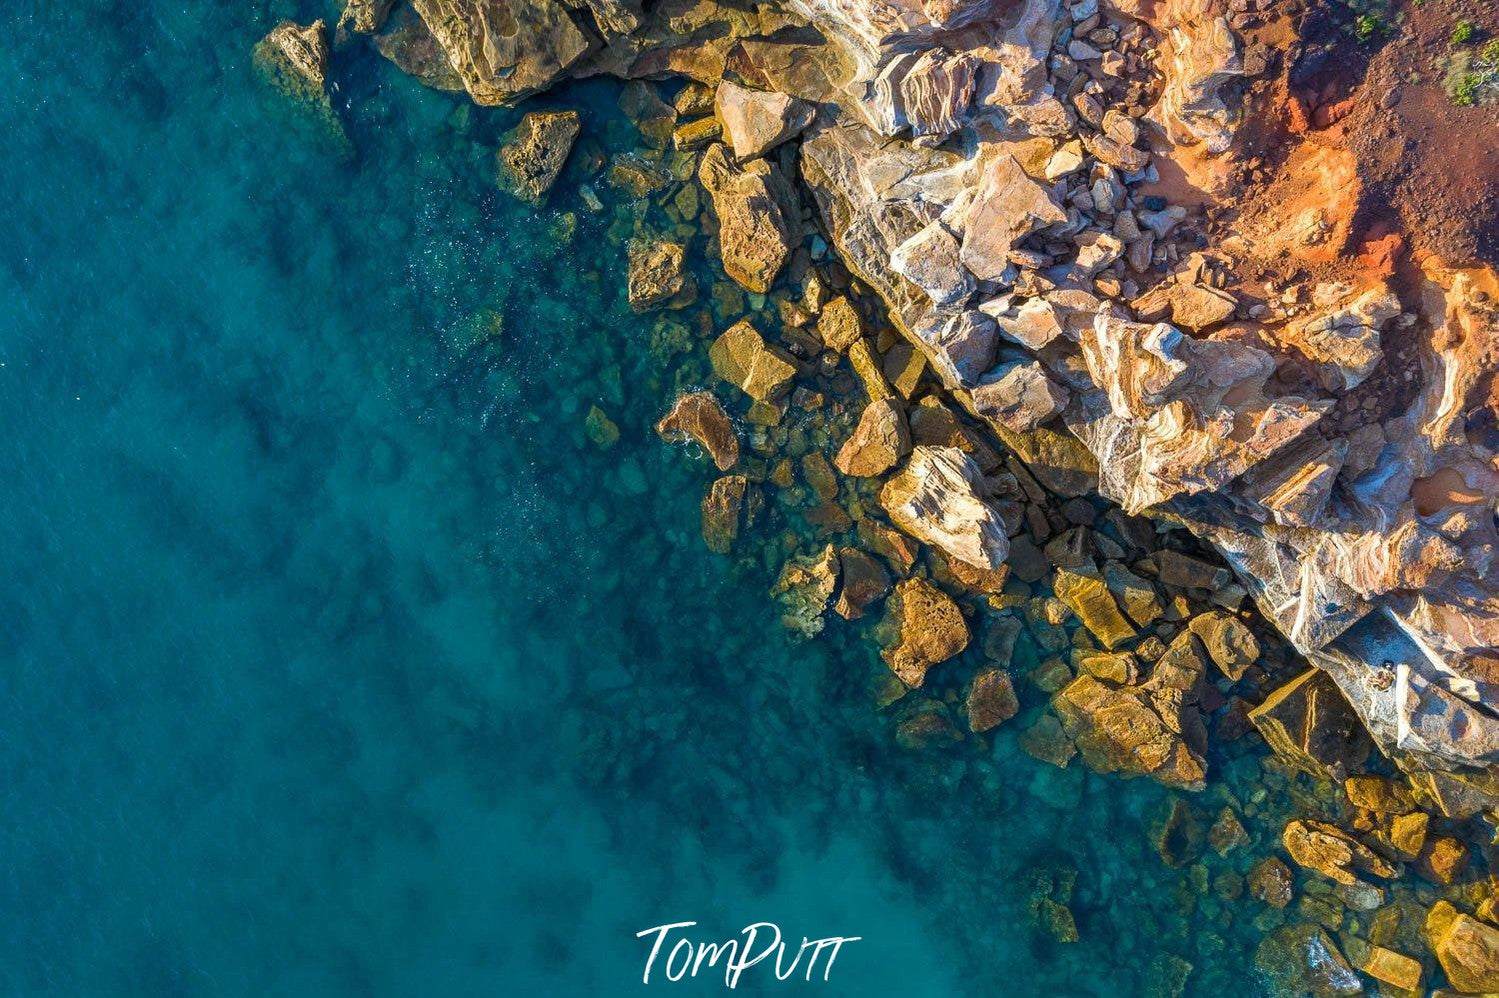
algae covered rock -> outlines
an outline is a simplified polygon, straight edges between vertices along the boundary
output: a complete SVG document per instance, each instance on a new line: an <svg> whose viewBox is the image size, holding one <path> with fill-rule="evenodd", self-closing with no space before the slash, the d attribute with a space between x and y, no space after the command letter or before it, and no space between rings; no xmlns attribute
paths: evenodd
<svg viewBox="0 0 1499 998"><path fill-rule="evenodd" d="M330 51L324 22L320 19L305 27L290 21L282 21L253 48L252 62L260 76L272 89L289 100L293 106L309 119L314 130L321 130L343 154L350 151L347 135L333 108L327 85Z"/></svg>
<svg viewBox="0 0 1499 998"><path fill-rule="evenodd" d="M1301 924L1282 928L1265 939L1256 950L1255 961L1258 968L1276 988L1275 994L1310 994L1320 998L1334 998L1364 994L1362 982L1334 941L1319 925Z"/></svg>
<svg viewBox="0 0 1499 998"><path fill-rule="evenodd" d="M1294 879L1290 868L1280 859L1272 856L1259 861L1250 871L1248 878L1248 884L1251 896L1276 909L1283 909L1291 902L1294 892Z"/></svg>
<svg viewBox="0 0 1499 998"><path fill-rule="evenodd" d="M959 654L968 644L970 632L960 610L948 595L924 579L914 578L901 581L888 601L883 628L895 637L881 653L888 665L909 688L921 687L928 669Z"/></svg>
<svg viewBox="0 0 1499 998"><path fill-rule="evenodd" d="M783 606L782 624L789 630L803 638L812 638L824 629L823 615L832 599L839 575L839 562L836 550L831 544L817 555L790 558L786 563L772 592Z"/></svg>
<svg viewBox="0 0 1499 998"><path fill-rule="evenodd" d="M664 439L671 441L690 439L699 444L707 453L719 470L728 471L738 463L740 450L738 437L730 417L713 393L701 390L685 393L678 397L671 410L655 425L656 432Z"/></svg>
<svg viewBox="0 0 1499 998"><path fill-rule="evenodd" d="M499 185L520 199L533 204L540 204L555 183L579 134L580 120L576 110L529 112L504 139L496 155Z"/></svg>
<svg viewBox="0 0 1499 998"><path fill-rule="evenodd" d="M710 550L721 554L728 553L738 536L742 511L748 483L744 475L728 475L715 480L703 500L701 512L701 531L705 543Z"/></svg>

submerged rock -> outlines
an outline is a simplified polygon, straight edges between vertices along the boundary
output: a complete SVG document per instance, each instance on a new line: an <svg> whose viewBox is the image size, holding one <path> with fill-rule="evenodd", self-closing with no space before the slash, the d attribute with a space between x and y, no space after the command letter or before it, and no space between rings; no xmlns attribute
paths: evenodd
<svg viewBox="0 0 1499 998"><path fill-rule="evenodd" d="M740 450L738 437L731 418L716 397L707 391L693 391L679 396L669 413L656 424L656 432L664 439L671 441L690 439L702 446L719 470L726 471L738 463Z"/></svg>
<svg viewBox="0 0 1499 998"><path fill-rule="evenodd" d="M506 135L496 155L500 186L522 200L535 204L540 204L559 176L580 130L580 120L576 111L528 112L513 130Z"/></svg>
<svg viewBox="0 0 1499 998"><path fill-rule="evenodd" d="M1004 669L990 668L976 674L970 686L966 702L966 708L970 729L977 734L993 729L1018 714L1019 706L1010 675Z"/></svg>
<svg viewBox="0 0 1499 998"><path fill-rule="evenodd" d="M888 601L884 627L895 635L891 644L882 651L882 657L899 678L909 687L916 688L923 685L928 669L959 654L968 644L970 633L959 608L948 595L924 579L912 578L899 583Z"/></svg>
<svg viewBox="0 0 1499 998"><path fill-rule="evenodd" d="M337 23L337 32L351 31L361 34L372 34L380 30L387 18L395 0L347 0Z"/></svg>
<svg viewBox="0 0 1499 998"><path fill-rule="evenodd" d="M982 570L996 570L1008 554L1008 540L1002 519L982 495L982 473L971 457L955 447L916 447L905 467L888 481L880 492L880 503L898 527L952 557Z"/></svg>
<svg viewBox="0 0 1499 998"><path fill-rule="evenodd" d="M1255 963L1276 988L1275 994L1309 994L1322 998L1360 995L1365 992L1362 982L1334 941L1319 925L1302 924L1283 928L1266 938L1256 950Z"/></svg>
<svg viewBox="0 0 1499 998"><path fill-rule="evenodd" d="M263 80L278 93L287 98L309 119L313 129L332 141L342 155L351 152L346 132L334 109L328 92L327 81L330 54L324 21L320 19L305 27L290 21L281 22L253 48L252 61Z"/></svg>
<svg viewBox="0 0 1499 998"><path fill-rule="evenodd" d="M885 597L891 588L889 575L877 559L856 548L844 547L839 549L841 584L839 595L834 609L843 618L851 620L861 618L870 605Z"/></svg>
<svg viewBox="0 0 1499 998"><path fill-rule="evenodd" d="M707 547L716 553L725 554L729 552L738 535L748 482L744 475L728 475L715 480L703 501L701 513L702 521L701 532Z"/></svg>
<svg viewBox="0 0 1499 998"><path fill-rule="evenodd" d="M681 307L695 299L697 291L696 278L684 268L686 248L683 244L657 239L636 238L631 240L627 247L628 263L627 298L631 308L638 313L662 306Z"/></svg>
<svg viewBox="0 0 1499 998"><path fill-rule="evenodd" d="M1278 858L1272 856L1261 860L1251 869L1247 879L1251 896L1276 909L1284 909L1290 902L1294 894L1294 879L1290 868Z"/></svg>
<svg viewBox="0 0 1499 998"><path fill-rule="evenodd" d="M772 592L783 605L782 624L795 634L804 638L814 637L822 631L825 625L823 615L832 599L839 575L839 561L835 547L830 544L819 555L795 557L787 561Z"/></svg>

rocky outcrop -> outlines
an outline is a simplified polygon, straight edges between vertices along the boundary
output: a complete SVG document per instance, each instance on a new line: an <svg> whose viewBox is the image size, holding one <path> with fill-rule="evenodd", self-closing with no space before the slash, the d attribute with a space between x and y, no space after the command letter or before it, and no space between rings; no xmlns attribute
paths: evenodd
<svg viewBox="0 0 1499 998"><path fill-rule="evenodd" d="M880 503L896 526L954 558L981 570L998 570L1007 555L1009 546L1002 520L983 495L982 474L972 458L955 447L916 447L906 465L886 482L880 493Z"/></svg>
<svg viewBox="0 0 1499 998"><path fill-rule="evenodd" d="M558 178L580 130L579 116L576 111L528 112L514 129L504 138L496 155L500 186L521 199L534 204L541 203Z"/></svg>

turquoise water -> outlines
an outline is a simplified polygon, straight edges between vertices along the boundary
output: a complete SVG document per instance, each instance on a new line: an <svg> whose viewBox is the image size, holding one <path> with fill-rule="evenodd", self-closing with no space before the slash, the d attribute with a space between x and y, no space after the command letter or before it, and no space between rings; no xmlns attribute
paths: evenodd
<svg viewBox="0 0 1499 998"><path fill-rule="evenodd" d="M253 78L248 50L279 17L330 13L294 5L11 1L0 10L0 125L8 144L0 163L0 426L0 549L7 563L0 631L0 993L20 995L422 995L638 993L647 949L637 931L693 919L709 941L765 919L794 937L853 936L825 984L747 972L740 989L839 994L1147 993L1165 953L1193 962L1191 993L1245 987L1256 907L1223 904L1162 864L1147 836L1171 796L1158 788L1044 766L1018 750L1015 733L1045 698L1019 681L1027 713L987 743L924 753L898 749L867 691L877 660L859 631L839 624L813 645L786 640L767 592L775 567L712 556L696 536L706 465L651 433L674 384L702 369L653 347L653 325L623 307L623 253L567 180L539 216L493 190L488 158L515 112L474 110L412 82L361 45L336 55L336 102L358 152L342 160L295 128ZM1036 875L1073 869L1079 942L1062 946L1032 922ZM616 148L627 132L602 82L549 99L585 110L590 133ZM620 424L621 442L602 451L583 432L594 403ZM706 975L655 989L707 994L723 987ZM1212 792L1194 801L1210 819L1222 802Z"/></svg>

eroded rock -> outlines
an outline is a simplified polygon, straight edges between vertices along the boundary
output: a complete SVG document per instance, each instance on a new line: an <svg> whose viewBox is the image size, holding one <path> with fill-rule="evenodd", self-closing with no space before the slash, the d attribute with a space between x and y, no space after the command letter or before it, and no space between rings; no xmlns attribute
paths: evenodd
<svg viewBox="0 0 1499 998"><path fill-rule="evenodd" d="M995 570L1004 562L1009 546L1003 522L984 496L981 470L968 455L954 447L916 446L909 461L881 490L880 503L898 527L958 560L983 570Z"/></svg>
<svg viewBox="0 0 1499 998"><path fill-rule="evenodd" d="M957 655L967 646L970 634L961 612L949 596L924 579L912 578L899 583L888 601L884 627L895 634L895 638L882 652L882 656L895 674L908 686L914 688L922 686L928 669Z"/></svg>

